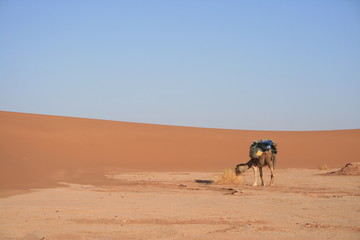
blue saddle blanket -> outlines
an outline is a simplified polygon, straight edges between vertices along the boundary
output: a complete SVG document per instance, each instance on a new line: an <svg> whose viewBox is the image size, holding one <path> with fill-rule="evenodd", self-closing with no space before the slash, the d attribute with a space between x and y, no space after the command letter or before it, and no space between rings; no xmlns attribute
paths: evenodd
<svg viewBox="0 0 360 240"><path fill-rule="evenodd" d="M274 143L270 140L265 140L267 141L263 141L262 144L266 146L266 148L269 148L270 149L273 144Z"/></svg>

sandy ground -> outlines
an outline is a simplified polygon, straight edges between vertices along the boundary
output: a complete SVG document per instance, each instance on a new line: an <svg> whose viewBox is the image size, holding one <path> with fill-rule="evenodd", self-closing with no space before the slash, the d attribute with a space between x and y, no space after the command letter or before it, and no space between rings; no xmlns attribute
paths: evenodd
<svg viewBox="0 0 360 240"><path fill-rule="evenodd" d="M228 130L155 125L7 112L0 111L0 239L27 239L31 240L70 239L222 239L360 239L360 176L322 175L318 167L340 169L350 162L360 162L356 151L360 149L360 129L349 130L302 132ZM249 147L253 140L267 138L278 143L277 170L274 187L252 187L252 171L244 174L245 186L239 186L210 184L223 169L234 168L236 164L248 161ZM269 182L269 171L265 170L267 182Z"/></svg>
<svg viewBox="0 0 360 240"><path fill-rule="evenodd" d="M251 170L245 173L243 186L209 184L219 174L204 172L136 172L108 173L108 180L94 185L84 185L64 182L62 187L37 190L31 192L0 198L0 239L27 239L31 240L50 239L190 239L321 239L360 239L360 176L337 176L321 175L325 171L305 169L279 169L276 175L276 185L272 187L252 187L253 176ZM269 182L269 171L265 169L265 180Z"/></svg>

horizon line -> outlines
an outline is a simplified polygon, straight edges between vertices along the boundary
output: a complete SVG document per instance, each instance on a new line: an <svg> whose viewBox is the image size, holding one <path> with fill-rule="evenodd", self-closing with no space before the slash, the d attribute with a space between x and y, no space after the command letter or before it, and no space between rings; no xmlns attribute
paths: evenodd
<svg viewBox="0 0 360 240"><path fill-rule="evenodd" d="M247 129L241 129L227 128L205 127L193 126L169 124L154 123L140 122L126 121L110 119L101 118L89 117L83 117L66 115L50 114L39 113L31 112L24 112L14 111L4 110L0 110L0 112L10 113L21 114L36 115L54 117L58 117L71 118L89 120L93 120L106 121L123 123L134 124L152 125L170 127L194 128L204 129L215 130L219 130L240 131L251 131L272 132L315 132L336 131L343 131L360 130L360 128L353 128L333 129L311 130L269 130Z"/></svg>

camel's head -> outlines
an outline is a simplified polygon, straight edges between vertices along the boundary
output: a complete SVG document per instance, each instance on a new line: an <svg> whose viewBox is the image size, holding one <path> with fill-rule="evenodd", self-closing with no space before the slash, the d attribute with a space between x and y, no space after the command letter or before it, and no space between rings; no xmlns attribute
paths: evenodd
<svg viewBox="0 0 360 240"><path fill-rule="evenodd" d="M246 171L248 169L244 166L247 166L244 164L240 164L236 166L235 169L235 173L237 176Z"/></svg>

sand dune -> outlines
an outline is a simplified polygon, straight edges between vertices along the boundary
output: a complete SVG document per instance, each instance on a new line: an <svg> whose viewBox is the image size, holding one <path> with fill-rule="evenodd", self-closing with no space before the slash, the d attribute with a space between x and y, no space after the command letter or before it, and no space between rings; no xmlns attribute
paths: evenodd
<svg viewBox="0 0 360 240"><path fill-rule="evenodd" d="M114 169L152 171L220 171L225 168L233 168L237 163L247 161L249 146L254 139L268 138L279 143L278 168L317 168L320 164L325 163L332 168L339 168L350 162L358 161L353 151L360 149L360 129L352 130L324 131L293 132L285 131L259 131L215 129L169 126L133 123L88 119L30 114L0 111L0 118L0 184L1 188L35 187L53 184L58 181L71 178L79 180L92 179Z"/></svg>
<svg viewBox="0 0 360 240"><path fill-rule="evenodd" d="M311 235L313 239L358 239L360 230L355 223L359 222L358 205L359 193L359 175L324 174L338 169L324 171L317 169L324 162L331 168L342 168L346 163L359 161L354 153L359 147L360 130L305 132L285 132L229 130L166 126L6 112L0 112L0 213L0 239L7 239L146 239L202 239L206 237L212 239L239 239L239 235L246 239L303 239ZM228 185L209 184L224 168L233 168L237 163L247 161L249 146L254 139L269 138L279 143L278 167L274 187L252 187L253 175L251 171L242 174L244 186ZM266 184L270 178L268 169L264 174Z"/></svg>

